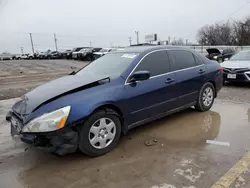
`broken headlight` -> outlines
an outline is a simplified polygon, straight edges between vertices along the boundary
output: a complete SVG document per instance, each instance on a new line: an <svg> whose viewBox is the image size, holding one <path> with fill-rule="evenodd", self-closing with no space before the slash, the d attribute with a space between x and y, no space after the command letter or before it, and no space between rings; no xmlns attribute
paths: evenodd
<svg viewBox="0 0 250 188"><path fill-rule="evenodd" d="M22 132L47 132L54 131L60 129L64 127L68 117L70 110L71 107L70 106L66 106L66 107L53 111L49 113L44 114L41 116L32 120L26 125L23 127Z"/></svg>

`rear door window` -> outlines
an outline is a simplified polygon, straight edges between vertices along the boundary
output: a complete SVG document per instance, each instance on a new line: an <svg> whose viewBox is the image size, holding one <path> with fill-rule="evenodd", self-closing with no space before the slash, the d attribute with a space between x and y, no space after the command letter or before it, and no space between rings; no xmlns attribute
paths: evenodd
<svg viewBox="0 0 250 188"><path fill-rule="evenodd" d="M195 58L196 65L202 65L203 63L197 56L193 54L194 60Z"/></svg>
<svg viewBox="0 0 250 188"><path fill-rule="evenodd" d="M155 76L167 73L170 71L170 61L166 51L165 50L163 51L158 51L148 54L140 63L135 70L136 71L149 71L150 73L150 77Z"/></svg>
<svg viewBox="0 0 250 188"><path fill-rule="evenodd" d="M197 65L193 55L191 52L183 50L172 50L168 52L172 55L171 56L173 61L172 65L172 69L173 71L180 70L196 66Z"/></svg>

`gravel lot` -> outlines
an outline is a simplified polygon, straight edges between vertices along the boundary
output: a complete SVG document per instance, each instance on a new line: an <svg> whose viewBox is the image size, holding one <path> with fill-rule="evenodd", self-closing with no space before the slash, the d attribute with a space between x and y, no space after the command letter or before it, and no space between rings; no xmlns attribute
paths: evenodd
<svg viewBox="0 0 250 188"><path fill-rule="evenodd" d="M26 93L33 88L43 83L47 82L51 80L68 74L81 68L87 64L88 62L68 60L18 60L14 61L1 61L0 64L0 100L13 98L21 96Z"/></svg>

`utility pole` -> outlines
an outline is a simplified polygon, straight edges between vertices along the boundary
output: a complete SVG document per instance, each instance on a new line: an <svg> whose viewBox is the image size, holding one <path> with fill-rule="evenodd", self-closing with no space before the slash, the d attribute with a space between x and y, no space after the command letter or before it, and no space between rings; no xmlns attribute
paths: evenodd
<svg viewBox="0 0 250 188"><path fill-rule="evenodd" d="M171 41L169 40L171 40L169 35L168 40L168 45L171 45Z"/></svg>
<svg viewBox="0 0 250 188"><path fill-rule="evenodd" d="M89 45L90 43L90 47L92 47L92 42L90 40Z"/></svg>
<svg viewBox="0 0 250 188"><path fill-rule="evenodd" d="M54 34L54 39L56 51L58 51L57 40L55 32Z"/></svg>
<svg viewBox="0 0 250 188"><path fill-rule="evenodd" d="M132 44L132 39L133 38L129 37L129 41L130 47Z"/></svg>
<svg viewBox="0 0 250 188"><path fill-rule="evenodd" d="M23 47L21 47L21 54L23 54Z"/></svg>
<svg viewBox="0 0 250 188"><path fill-rule="evenodd" d="M188 44L188 39L186 39L186 47Z"/></svg>
<svg viewBox="0 0 250 188"><path fill-rule="evenodd" d="M31 42L32 49L33 55L34 53L34 45L33 44L32 33L29 33Z"/></svg>
<svg viewBox="0 0 250 188"><path fill-rule="evenodd" d="M139 31L135 31L135 32L137 39L137 44L139 44Z"/></svg>

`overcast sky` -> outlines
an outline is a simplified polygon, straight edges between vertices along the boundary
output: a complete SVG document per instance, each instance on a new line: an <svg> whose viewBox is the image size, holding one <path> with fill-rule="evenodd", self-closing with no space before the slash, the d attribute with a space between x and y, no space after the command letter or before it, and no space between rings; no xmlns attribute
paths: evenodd
<svg viewBox="0 0 250 188"><path fill-rule="evenodd" d="M196 37L197 29L206 24L211 24L222 20L233 19L242 19L247 16L250 16L250 3L246 4L249 0L0 0L0 53L4 51L15 53L20 53L20 47L23 47L25 52L31 52L31 47L28 33L34 33L33 38L35 49L41 51L47 49L54 50L53 33L57 35L59 49L69 49L76 46L88 46L91 40L93 46L107 47L111 45L129 45L128 37L132 36L132 42L136 43L136 36L134 31L139 31L140 42L145 42L144 38L146 34L157 33L160 40L167 40L168 36L179 38L188 39L189 41L196 42Z"/></svg>

